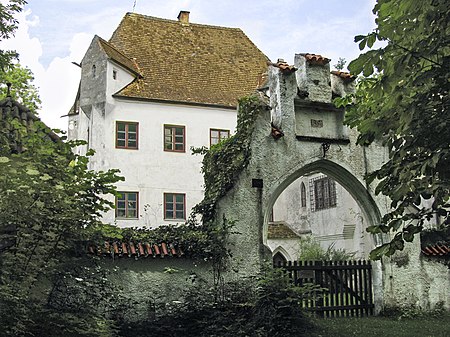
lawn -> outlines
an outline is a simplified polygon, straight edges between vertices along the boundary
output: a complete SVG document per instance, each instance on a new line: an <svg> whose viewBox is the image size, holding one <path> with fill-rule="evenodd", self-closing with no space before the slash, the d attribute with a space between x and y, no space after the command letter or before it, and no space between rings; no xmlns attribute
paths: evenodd
<svg viewBox="0 0 450 337"><path fill-rule="evenodd" d="M316 333L309 337L347 337L352 336L377 337L450 337L450 313L438 318L431 317L401 318L403 319L382 317L354 318L345 318L323 319L317 320L318 329Z"/></svg>

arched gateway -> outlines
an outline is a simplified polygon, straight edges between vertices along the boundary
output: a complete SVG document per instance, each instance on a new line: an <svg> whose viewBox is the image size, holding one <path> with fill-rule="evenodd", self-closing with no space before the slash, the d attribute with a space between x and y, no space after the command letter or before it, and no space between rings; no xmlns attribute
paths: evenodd
<svg viewBox="0 0 450 337"><path fill-rule="evenodd" d="M353 90L353 79L346 73L334 72L330 73L329 60L319 55L307 54L296 54L295 59L295 67L289 66L282 60L269 67L268 83L266 92L270 98L269 107L257 118L251 141L251 158L249 164L241 174L236 184L218 204L219 220L224 214L227 219L236 220L236 229L239 234L233 235L231 239L235 247L232 264L239 274L245 275L254 274L264 260L269 258L267 250L267 233L271 210L280 193L290 184L302 175L321 172L334 179L350 193L361 209L367 226L379 223L381 216L386 210L386 200L381 196L375 196L372 187L365 184L363 175L381 166L387 155L384 148L375 144L367 147L356 145L357 133L343 125L344 112L332 104L332 95L343 95ZM376 306L381 300L381 267L376 263L374 273L374 290ZM373 239L373 248L377 242Z"/></svg>

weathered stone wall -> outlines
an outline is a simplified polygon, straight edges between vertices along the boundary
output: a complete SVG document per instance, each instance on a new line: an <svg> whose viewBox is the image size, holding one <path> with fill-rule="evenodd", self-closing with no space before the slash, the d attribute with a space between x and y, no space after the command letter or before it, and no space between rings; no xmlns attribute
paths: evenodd
<svg viewBox="0 0 450 337"><path fill-rule="evenodd" d="M300 114L304 111L315 114L315 119L322 120L324 115L339 113L331 103L315 102L307 98L303 99L298 97L298 87L295 74L283 74L277 67L272 67L269 72L270 92L270 108L260 115L256 122L252 140L250 164L241 175L236 185L219 203L220 219L222 214L237 221L236 230L242 234L233 236L234 249L233 266L242 275L254 274L259 268L259 263L266 258L268 250L265 245L267 236L267 225L273 204L283 190L299 177L306 174L321 172L331 177L347 189L358 204L367 220L367 226L378 222L386 204L384 197L373 195L373 186L367 189L363 177L370 167L379 167L385 158L385 150L377 145L365 148L356 145L357 132L347 129L348 138L342 133L331 136L321 136L319 132L315 137L306 137L298 132L296 114ZM276 141L271 134L271 123L275 119L277 126L285 135ZM382 294L381 286L375 290L377 307L381 308ZM374 284L381 284L381 273L375 264ZM254 179L262 180L263 188L251 187ZM324 156L324 143L330 144ZM375 247L375 238L373 238L371 248Z"/></svg>
<svg viewBox="0 0 450 337"><path fill-rule="evenodd" d="M200 287L205 290L213 288L213 274L211 264L205 262L192 260L185 258L155 258L149 257L136 260L128 257L115 259L104 257L101 261L101 265L109 270L111 280L114 282L118 289L122 289L124 297L129 300L129 303L133 303L132 307L127 307L127 303L123 303L124 307L124 314L128 319L133 320L143 319L154 314L160 314L165 307L175 306L179 303L184 301L185 296L196 287Z"/></svg>
<svg viewBox="0 0 450 337"><path fill-rule="evenodd" d="M420 253L420 241L418 237L411 243L407 243L404 250L396 253L391 258L383 257L383 264L384 284L385 296L384 301L386 307L413 308L428 311L440 306L450 310L450 269L436 257L432 258L427 257Z"/></svg>

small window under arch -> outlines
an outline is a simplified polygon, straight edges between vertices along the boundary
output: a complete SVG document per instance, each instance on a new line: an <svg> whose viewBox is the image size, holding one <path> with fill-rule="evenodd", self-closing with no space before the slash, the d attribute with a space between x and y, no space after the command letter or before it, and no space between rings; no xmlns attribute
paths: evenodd
<svg viewBox="0 0 450 337"><path fill-rule="evenodd" d="M301 186L301 207L306 207L306 188L304 183L302 181Z"/></svg>
<svg viewBox="0 0 450 337"><path fill-rule="evenodd" d="M276 266L283 265L287 263L287 260L281 252L277 252L273 257L273 264Z"/></svg>

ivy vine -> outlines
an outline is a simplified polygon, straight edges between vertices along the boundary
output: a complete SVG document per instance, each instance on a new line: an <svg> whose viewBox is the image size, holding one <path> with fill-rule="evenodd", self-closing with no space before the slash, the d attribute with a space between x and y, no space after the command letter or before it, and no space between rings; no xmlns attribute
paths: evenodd
<svg viewBox="0 0 450 337"><path fill-rule="evenodd" d="M247 166L251 157L250 141L257 117L267 106L258 96L254 95L239 99L238 121L235 135L213 146L209 150L205 147L192 149L193 154L203 154L202 172L204 176L205 188L204 199L194 207L188 220L185 224L175 225L166 225L155 228L121 228L110 225L103 225L93 229L87 234L87 238L101 244L105 239L110 240L140 242L150 242L158 244L163 242L175 244L183 250L187 257L208 260L212 262L215 273L215 278L220 279L220 271L225 268L226 259L232 254L226 244L228 236L234 223L227 218L216 219L217 214L216 210L218 201L234 186L240 174ZM201 219L201 225L197 219Z"/></svg>

